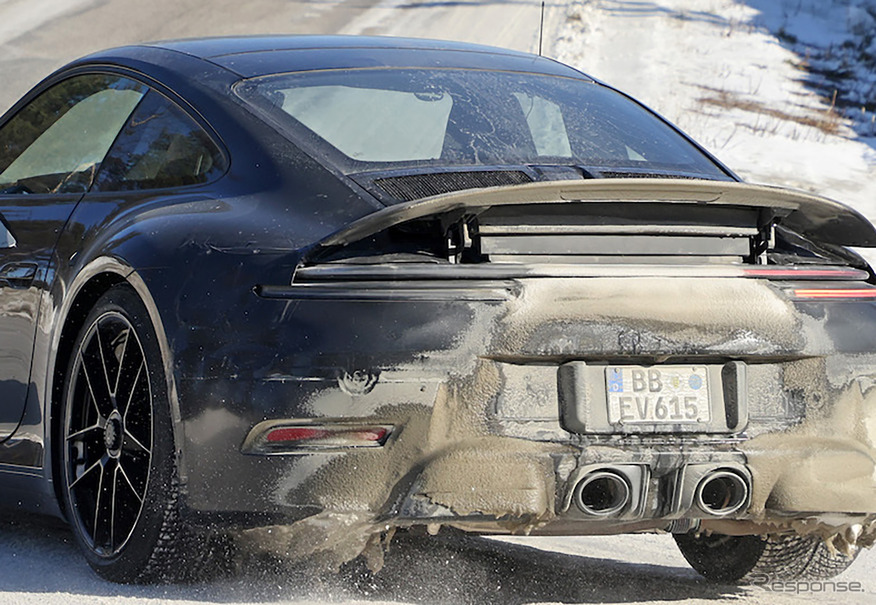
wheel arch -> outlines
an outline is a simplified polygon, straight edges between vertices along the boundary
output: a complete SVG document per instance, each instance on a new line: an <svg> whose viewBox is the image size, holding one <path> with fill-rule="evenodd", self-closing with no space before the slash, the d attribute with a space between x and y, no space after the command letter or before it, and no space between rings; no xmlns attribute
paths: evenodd
<svg viewBox="0 0 876 605"><path fill-rule="evenodd" d="M179 458L182 426L176 388L172 368L172 354L159 310L145 282L133 267L116 258L103 257L93 261L77 274L64 294L63 301L56 315L59 319L53 334L50 352L47 392L49 398L47 414L46 441L48 468L55 496L59 503L63 502L59 477L61 471L56 447L60 438L63 391L70 356L76 339L89 313L101 296L115 286L124 284L131 288L143 303L148 313L161 353L171 414L175 446ZM178 459L177 466L181 486L185 484L183 461Z"/></svg>

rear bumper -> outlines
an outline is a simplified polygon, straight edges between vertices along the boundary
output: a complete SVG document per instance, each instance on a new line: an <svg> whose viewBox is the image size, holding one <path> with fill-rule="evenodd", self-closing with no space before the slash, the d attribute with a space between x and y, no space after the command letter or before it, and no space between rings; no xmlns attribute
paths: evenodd
<svg viewBox="0 0 876 605"><path fill-rule="evenodd" d="M748 523L810 518L822 514L858 515L876 513L876 391L876 306L867 301L792 301L770 281L698 277L669 278L537 278L477 286L492 295L456 298L457 287L433 291L368 284L366 297L313 290L296 300L255 298L240 331L219 338L211 326L195 326L179 358L177 386L183 424L186 504L207 517L238 514L294 521L321 511L362 514L394 524L447 523L505 531L515 528L583 533L685 526L681 521L732 520ZM660 427L630 431L607 422L595 399L575 395L570 405L563 395L589 381L590 392L604 392L602 369L590 374L578 370L610 364L694 364L716 368L723 398L708 427ZM253 429L265 422L387 426L389 437L377 447L251 455L241 452ZM590 472L620 474L631 500L611 515L589 515L576 504L575 490ZM734 473L744 486L741 505L728 513L707 513L697 501L698 486L712 473Z"/></svg>

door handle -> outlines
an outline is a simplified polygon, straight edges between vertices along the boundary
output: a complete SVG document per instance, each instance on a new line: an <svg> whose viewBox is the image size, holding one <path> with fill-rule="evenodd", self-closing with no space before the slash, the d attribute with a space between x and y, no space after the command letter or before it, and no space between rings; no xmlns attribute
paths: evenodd
<svg viewBox="0 0 876 605"><path fill-rule="evenodd" d="M12 262L0 267L0 281L7 282L10 286L22 288L30 286L33 281L37 271L37 264L24 262Z"/></svg>

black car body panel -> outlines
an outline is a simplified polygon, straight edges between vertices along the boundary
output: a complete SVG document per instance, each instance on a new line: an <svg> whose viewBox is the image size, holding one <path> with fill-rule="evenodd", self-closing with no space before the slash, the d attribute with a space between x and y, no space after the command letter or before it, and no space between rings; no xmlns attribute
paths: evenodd
<svg viewBox="0 0 876 605"><path fill-rule="evenodd" d="M532 55L455 43L334 37L186 40L117 49L86 57L50 76L0 120L0 131L23 107L61 81L83 73L111 74L139 82L187 115L212 140L224 160L222 173L203 182L172 187L43 194L0 193L0 215L9 234L0 264L0 385L3 403L0 413L0 504L60 514L65 382L76 358L76 343L90 309L113 285L126 284L140 297L157 337L173 423L180 496L185 518L194 524L260 528L279 523L290 540L311 519L338 518L354 538L339 557L358 554L373 535L393 526L446 524L478 532L609 533L693 528L743 534L795 531L865 544L873 539L876 504L873 380L876 357L876 289L871 268L846 246L876 246L874 226L850 207L809 194L745 185L707 153L716 178L597 178L578 164L425 167L347 174L312 145L299 142L233 91L242 79L279 73L388 67L449 68L530 73L595 82L571 68ZM610 384L648 380L655 393L661 376L710 389L709 397L662 401L614 397ZM377 179L404 177L449 184L435 197L379 193ZM530 183L493 187L495 175L456 182L448 174L487 172L523 174ZM624 492L616 504L590 503L586 488L598 480ZM702 486L713 479L732 502L724 508L709 502Z"/></svg>

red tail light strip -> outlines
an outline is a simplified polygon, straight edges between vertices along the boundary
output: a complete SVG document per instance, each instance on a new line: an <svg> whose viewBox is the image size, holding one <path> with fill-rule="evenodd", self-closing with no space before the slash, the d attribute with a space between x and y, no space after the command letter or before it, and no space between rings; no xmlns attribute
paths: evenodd
<svg viewBox="0 0 876 605"><path fill-rule="evenodd" d="M866 289L797 289L793 290L793 297L800 299L811 299L872 300L876 300L876 288L868 288Z"/></svg>

